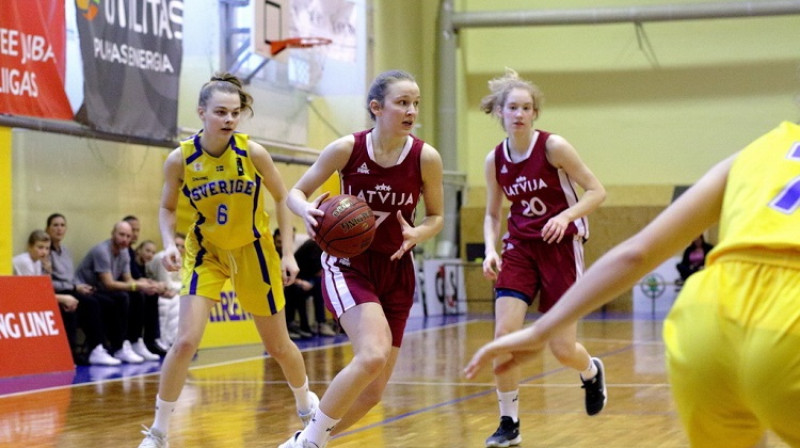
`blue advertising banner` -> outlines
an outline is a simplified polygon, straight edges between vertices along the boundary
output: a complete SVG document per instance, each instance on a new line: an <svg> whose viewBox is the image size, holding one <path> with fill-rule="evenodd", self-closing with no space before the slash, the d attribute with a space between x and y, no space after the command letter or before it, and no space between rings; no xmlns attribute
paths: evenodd
<svg viewBox="0 0 800 448"><path fill-rule="evenodd" d="M158 140L174 140L178 134L177 123L178 97L182 55L184 0L75 0L80 44L84 71L84 101L75 119L97 130L120 135L143 136Z"/></svg>

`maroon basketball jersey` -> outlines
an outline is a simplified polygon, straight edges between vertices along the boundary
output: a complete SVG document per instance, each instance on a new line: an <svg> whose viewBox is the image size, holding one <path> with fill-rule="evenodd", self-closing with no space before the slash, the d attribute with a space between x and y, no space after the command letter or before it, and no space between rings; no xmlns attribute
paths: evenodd
<svg viewBox="0 0 800 448"><path fill-rule="evenodd" d="M577 202L578 196L573 183L565 172L552 166L546 158L546 142L551 134L537 129L527 154L522 161L512 162L508 146L508 139L504 139L495 149L495 173L497 181L511 205L508 220L508 231L510 235L520 239L541 238L541 230L548 220ZM565 235L578 235L588 238L588 223L585 217L574 221L567 228Z"/></svg>
<svg viewBox="0 0 800 448"><path fill-rule="evenodd" d="M395 215L398 209L409 224L413 225L415 209L422 189L421 154L424 142L413 135L409 137L400 157L394 166L382 167L375 162L369 134L370 130L354 133L355 141L352 153L347 163L340 173L342 193L358 196L366 201L375 214L377 227L375 237L369 249L390 255L399 249L403 241L400 225Z"/></svg>

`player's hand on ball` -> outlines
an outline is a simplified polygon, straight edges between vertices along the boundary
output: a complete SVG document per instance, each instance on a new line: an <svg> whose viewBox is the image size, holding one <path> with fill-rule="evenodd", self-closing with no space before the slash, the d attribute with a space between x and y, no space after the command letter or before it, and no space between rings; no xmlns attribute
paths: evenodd
<svg viewBox="0 0 800 448"><path fill-rule="evenodd" d="M329 192L324 192L307 205L304 217L304 221L308 235L313 239L316 235L316 229L319 224L319 218L324 217L324 212L319 209L321 203L329 196Z"/></svg>

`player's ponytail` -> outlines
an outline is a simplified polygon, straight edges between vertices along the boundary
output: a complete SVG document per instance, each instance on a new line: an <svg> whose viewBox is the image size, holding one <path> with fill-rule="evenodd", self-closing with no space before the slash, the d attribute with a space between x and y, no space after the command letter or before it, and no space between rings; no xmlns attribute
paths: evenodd
<svg viewBox="0 0 800 448"><path fill-rule="evenodd" d="M491 79L488 83L490 94L486 96L481 100L480 109L487 114L493 114L504 105L510 91L515 88L519 88L528 91L531 95L534 105L534 109L539 113L544 100L544 96L539 87L527 80L520 78L517 72L510 68L506 67L505 72L503 76Z"/></svg>
<svg viewBox="0 0 800 448"><path fill-rule="evenodd" d="M244 89L242 81L236 76L227 72L217 72L212 76L208 82L204 84L200 91L198 105L204 108L206 107L208 100L215 91L219 91L227 93L234 93L238 95L240 99L241 109L249 111L252 116L253 112L253 97L248 93Z"/></svg>

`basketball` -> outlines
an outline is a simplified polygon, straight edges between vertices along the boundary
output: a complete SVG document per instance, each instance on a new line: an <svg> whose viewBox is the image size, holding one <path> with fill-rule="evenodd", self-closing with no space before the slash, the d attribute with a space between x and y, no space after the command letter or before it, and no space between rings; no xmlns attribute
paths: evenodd
<svg viewBox="0 0 800 448"><path fill-rule="evenodd" d="M371 209L365 201L355 196L343 194L325 200L319 207L325 214L319 221L315 239L323 251L338 258L349 258L363 253L370 245L373 240L376 228L375 223L375 217Z"/></svg>

